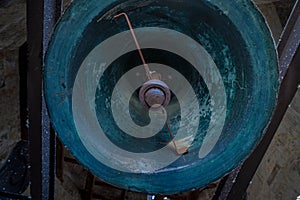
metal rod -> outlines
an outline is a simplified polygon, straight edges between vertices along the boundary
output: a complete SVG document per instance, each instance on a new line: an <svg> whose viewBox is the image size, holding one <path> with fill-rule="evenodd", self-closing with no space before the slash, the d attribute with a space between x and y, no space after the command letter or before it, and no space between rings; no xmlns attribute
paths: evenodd
<svg viewBox="0 0 300 200"><path fill-rule="evenodd" d="M281 36L278 45L277 49L278 49L279 62L280 72L280 81L282 81L286 74L289 66L295 56L300 44L299 36L300 32L300 1L297 0L293 8L292 13L289 18Z"/></svg>
<svg viewBox="0 0 300 200"><path fill-rule="evenodd" d="M42 77L43 67L43 61L50 37L50 35L61 11L60 4L61 6L61 0L27 0L27 25L28 63L27 81L28 89L28 104L29 134L31 173L31 195L33 199L54 199L55 166L55 136L53 131L51 131L49 116L48 115L44 98Z"/></svg>
<svg viewBox="0 0 300 200"><path fill-rule="evenodd" d="M64 181L64 147L60 140L57 137L56 139L56 175L58 179L62 182Z"/></svg>
<svg viewBox="0 0 300 200"><path fill-rule="evenodd" d="M85 198L83 199L89 200L93 198L93 188L95 181L95 176L90 172L89 171L86 178L85 191L84 189L85 193Z"/></svg>
<svg viewBox="0 0 300 200"><path fill-rule="evenodd" d="M124 12L114 16L114 20L115 19L121 16L124 16L127 22L131 33L138 51L141 59L143 63L146 73L147 77L149 80L153 79L150 69L148 64L147 64L145 59L138 41L132 25L130 20L127 14ZM186 152L180 152L180 149L179 152L176 144L174 140L174 136L169 125L168 121L167 119L166 124L167 128L171 138L176 151L178 154L182 154Z"/></svg>
<svg viewBox="0 0 300 200"><path fill-rule="evenodd" d="M129 18L127 14L125 13L121 13L119 14L115 16L114 15L114 19L115 19L121 16L124 16L127 22L134 41L138 51L141 59L143 63L146 73L148 79L151 80L152 78L151 72L149 66L146 62L140 46L135 33L133 27Z"/></svg>
<svg viewBox="0 0 300 200"><path fill-rule="evenodd" d="M174 136L172 132L169 124L168 119L166 121L166 125L169 133L170 135L170 137L174 146L177 153L179 154L181 153L178 153L177 145L176 144L174 140Z"/></svg>
<svg viewBox="0 0 300 200"><path fill-rule="evenodd" d="M21 135L21 139L24 140L28 140L28 126L27 124L28 120L27 93L27 71L28 67L27 58L27 52L28 50L27 43L24 43L19 49L19 73L20 81L19 85L20 111L20 119Z"/></svg>
<svg viewBox="0 0 300 200"><path fill-rule="evenodd" d="M42 69L42 61L40 55L42 54L43 28L43 1L31 0L27 0L27 28L28 36L27 34L28 48L28 77L27 81L28 89L28 115L30 154L30 170L31 174L30 178L31 182L31 195L33 199L41 199L43 191L42 190L42 172L41 141L42 120L41 116L42 96L42 82L41 77ZM44 192L49 196L48 191Z"/></svg>

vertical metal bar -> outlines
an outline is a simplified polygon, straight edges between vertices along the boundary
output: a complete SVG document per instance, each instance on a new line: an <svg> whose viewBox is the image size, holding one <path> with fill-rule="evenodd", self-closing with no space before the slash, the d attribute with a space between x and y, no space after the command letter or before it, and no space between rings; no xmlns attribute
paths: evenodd
<svg viewBox="0 0 300 200"><path fill-rule="evenodd" d="M42 117L41 119L42 93L42 55L43 33L43 1L35 0L27 0L27 28L28 36L27 34L28 48L28 79L27 83L28 87L28 112L29 118L28 122L29 128L30 162L31 166L30 170L31 174L30 176L31 186L31 195L33 199L41 199L43 191L42 190L42 174L41 143Z"/></svg>
<svg viewBox="0 0 300 200"><path fill-rule="evenodd" d="M278 49L279 60L280 72L280 77L281 81L282 81L286 74L289 66L292 61L293 60L297 50L298 50L300 43L299 37L300 33L300 1L298 0L297 0L292 11L292 13L289 18L281 36L278 45L277 49Z"/></svg>
<svg viewBox="0 0 300 200"><path fill-rule="evenodd" d="M50 146L50 151L49 158L50 156L49 163L50 161L49 172L49 199L54 199L55 187L56 168L56 135L54 130L51 126L50 129L50 136L49 140Z"/></svg>
<svg viewBox="0 0 300 200"><path fill-rule="evenodd" d="M225 176L220 180L217 188L212 199L213 200L223 199L221 197L222 193L224 193L225 188L224 188L227 181L230 177L229 177L233 172L230 174ZM228 191L231 189L226 189L226 191Z"/></svg>
<svg viewBox="0 0 300 200"><path fill-rule="evenodd" d="M46 147L43 154L42 159L43 164L46 163L50 163L49 166L45 165L45 171L44 175L49 174L49 181L45 178L42 184L45 188L44 187L43 191L49 190L49 199L54 199L55 186L56 166L56 135L54 130L51 126L48 114L46 107L44 96L44 90L42 90L42 113L43 119L47 120L46 129L51 134L47 134L42 137L42 144ZM55 25L61 15L62 11L62 0L44 0L44 24L43 31L44 31L43 38L43 60L44 60L52 32L53 32ZM50 132L48 128L48 127L50 127Z"/></svg>
<svg viewBox="0 0 300 200"><path fill-rule="evenodd" d="M121 191L120 200L125 200L126 196L127 190L123 190Z"/></svg>
<svg viewBox="0 0 300 200"><path fill-rule="evenodd" d="M33 199L54 199L54 189L55 163L54 155L55 157L55 135L53 131L51 131L50 122L46 107L44 98L42 77L43 67L43 61L51 33L58 18L61 12L61 9L57 10L58 9L57 5L61 6L61 0L27 0L27 24L28 62L28 77L27 81L28 89L28 106L30 157L31 169L31 195Z"/></svg>
<svg viewBox="0 0 300 200"><path fill-rule="evenodd" d="M93 188L95 181L95 177L92 173L88 172L88 174L86 178L85 191L84 189L85 193L85 198L83 199L89 200L93 198Z"/></svg>
<svg viewBox="0 0 300 200"><path fill-rule="evenodd" d="M64 180L64 147L60 140L57 137L56 140L56 176L62 183Z"/></svg>
<svg viewBox="0 0 300 200"><path fill-rule="evenodd" d="M27 70L28 66L27 61L27 43L24 43L19 49L19 73L20 81L19 85L20 111L20 119L21 135L21 139L24 140L28 140L28 128L27 124L28 118L27 96Z"/></svg>
<svg viewBox="0 0 300 200"><path fill-rule="evenodd" d="M272 119L261 142L260 143L244 163L232 173L228 177L225 181L225 184L221 185L218 189L214 199L230 199L234 200L239 199L243 199L249 184L262 160L264 155L268 148L275 133L281 122L288 107L297 91L297 87L300 82L300 26L300 0L297 0L294 8L282 35L278 47L280 68L281 84L279 92L278 102Z"/></svg>
<svg viewBox="0 0 300 200"><path fill-rule="evenodd" d="M299 15L300 15L300 11L299 7L300 1L297 0L294 5L291 14L288 19L287 24L284 28L284 29L280 37L279 42L277 48L279 56L279 58L282 54L284 50L288 40L290 36L290 33L292 33L294 28Z"/></svg>

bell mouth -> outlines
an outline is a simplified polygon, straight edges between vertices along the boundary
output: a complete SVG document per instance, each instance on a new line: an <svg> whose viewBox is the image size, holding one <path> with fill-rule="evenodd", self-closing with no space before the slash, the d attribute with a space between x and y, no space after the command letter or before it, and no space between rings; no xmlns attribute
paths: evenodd
<svg viewBox="0 0 300 200"><path fill-rule="evenodd" d="M52 122L60 138L76 158L86 167L102 179L116 186L141 192L170 194L184 191L203 186L220 178L234 168L249 155L262 136L272 114L276 100L278 85L277 56L272 38L263 18L252 2L231 0L222 1L214 0L206 1L192 0L187 3L183 1L167 0L145 1L137 0L123 1L111 0L103 1L93 0L87 1L77 0L65 13L57 27L50 43L45 62L45 94ZM99 146L107 147L106 143L95 133L87 118L79 116L80 121L75 122L82 124L83 130L80 134L75 124L73 108L73 90L78 73L83 62L88 58L91 51L104 41L112 36L128 30L128 26L124 20L112 20L112 16L121 12L126 12L130 18L134 28L157 27L175 30L190 37L202 46L211 57L218 69L224 84L227 102L226 119L221 136L212 151L204 158L199 159L199 148L209 143L204 142L210 122L217 124L212 108L214 103L210 94L210 89L202 77L187 60L166 50L146 48L142 49L147 63L159 63L169 66L184 76L195 91L199 107L200 123L188 154L182 156L175 162L163 168L152 173L127 173L109 167L98 158L103 158L110 161L117 157L110 148L99 150ZM95 111L98 124L112 143L127 152L140 153L147 153L164 148L170 140L166 126L157 136L145 139L141 139L130 136L118 127L112 115L111 106L111 98L115 85L124 74L137 66L142 65L140 57L136 51L131 51L116 58L114 62L109 65L98 82L99 86L92 99L85 99L91 110ZM140 87L136 89L130 97L129 106L130 117L137 125L146 126L150 123L149 113L145 106L165 105L172 130L176 136L182 118L180 110L179 98L170 91L170 101L167 100L167 92L160 87L151 87L151 91L147 90L140 100ZM116 53L124 47L116 46L112 52ZM176 79L165 75L161 81L167 83L166 79ZM83 91L89 91L91 85L87 85ZM127 167L144 167L130 164ZM132 40L122 40L125 45ZM120 161L116 159L116 164L123 165ZM193 110L193 106L182 109ZM98 67L107 63L99 62ZM103 156L105 152L113 156ZM209 71L207 66L207 70L203 70L203 74ZM190 45L191 53L194 45ZM92 62L90 68L96 66ZM75 109L83 107L79 104ZM100 71L94 70L96 75ZM145 78L142 83L148 82ZM211 82L215 80L212 75ZM186 88L182 88L183 94ZM105 53L106 49L100 53Z"/></svg>

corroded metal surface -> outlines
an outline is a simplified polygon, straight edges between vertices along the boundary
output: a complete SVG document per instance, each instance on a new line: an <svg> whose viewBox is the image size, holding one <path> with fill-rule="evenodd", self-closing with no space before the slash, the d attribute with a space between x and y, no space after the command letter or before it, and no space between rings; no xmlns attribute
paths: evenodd
<svg viewBox="0 0 300 200"><path fill-rule="evenodd" d="M54 33L46 61L45 76L45 86L51 118L60 137L80 162L98 176L117 186L132 190L154 193L174 193L199 187L219 178L232 169L248 155L263 134L266 125L272 113L276 99L276 89L278 85L276 54L273 41L261 15L250 1L245 0L241 2L231 1L192 1L189 5L178 2L152 1L127 2L115 6L116 1L97 2L99 1L82 1L74 2L61 20ZM122 172L109 167L100 161L102 153L115 152L110 148L99 152L98 137L92 137L89 131L78 133L74 123L72 112L70 108L73 102L72 95L74 83L80 66L88 63L89 59L101 58L100 54L89 57L89 53L103 41L113 35L128 30L128 25L123 20L112 20L114 16L122 10L127 12L134 27L157 26L172 29L186 34L200 43L219 69L226 91L228 106L226 124L223 129L220 139L209 155L199 159L199 148L205 140L206 131L211 121L216 125L218 121L211 120L212 116L217 117L209 108L216 102L209 103L211 88L207 86L199 74L183 59L175 56L166 51L155 52L152 48L143 51L148 63L162 62L173 67L186 77L196 92L201 109L198 114L202 117L195 141L187 153L173 165L167 166L164 170L151 174L143 173L139 174ZM164 147L164 138L154 138L150 141L140 141L125 134L116 125L109 109L112 102L110 97L117 82L131 68L140 64L140 59L134 51L119 57L103 74L105 63L96 63L94 74L89 77L104 75L96 89L95 98L87 100L93 108L95 102L96 118L106 132L106 136L118 146L136 153L147 152ZM147 121L139 121L139 107L140 101L136 101L138 95L134 93L131 99L131 117L147 126ZM118 44L114 51L117 56L126 46L125 41L131 42L130 37ZM176 112L180 109L175 98L170 101L169 108ZM180 118L174 117L174 121L170 125L174 130L178 127ZM77 121L86 131L92 127L84 124L90 121L86 118L84 122ZM121 155L115 155L104 160L118 163L118 159L111 159ZM85 142L86 138L94 144L87 147ZM214 65L210 62L203 65L209 69ZM216 77L211 76L211 83L218 82ZM130 167L130 162L125 162L121 167ZM92 86L87 84L87 92L93 90ZM116 101L122 103L122 96ZM109 145L100 141L102 146ZM259 112L263 106L265 112ZM142 38L141 32L136 37ZM117 178L111 174L119 174ZM166 78L172 80L172 76ZM83 107L78 104L77 108ZM176 15L171 14L176 11Z"/></svg>
<svg viewBox="0 0 300 200"><path fill-rule="evenodd" d="M171 94L170 90L167 85L163 82L159 80L149 80L151 81L147 81L141 88L139 92L139 98L140 100L146 108L148 108L156 105L166 107L169 103L171 98Z"/></svg>

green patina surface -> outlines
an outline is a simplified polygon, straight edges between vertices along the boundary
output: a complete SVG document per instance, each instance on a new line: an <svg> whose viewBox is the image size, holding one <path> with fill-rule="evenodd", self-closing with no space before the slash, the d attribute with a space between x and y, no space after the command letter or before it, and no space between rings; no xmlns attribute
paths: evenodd
<svg viewBox="0 0 300 200"><path fill-rule="evenodd" d="M278 86L277 56L272 38L263 18L252 2L247 0L204 0L178 1L172 0L122 1L76 0L70 7L63 16L56 28L48 50L45 62L45 87L47 103L53 124L61 139L79 161L99 177L108 182L120 187L146 193L176 193L203 186L221 177L230 171L246 158L261 138L272 114L275 105ZM226 90L227 100L226 122L220 139L210 154L202 159L197 158L199 148L202 144L211 118L210 105L210 97L205 83L199 73L184 59L166 51L151 49L144 50L146 61L161 63L172 67L181 73L191 84L196 93L199 103L201 120L197 135L190 152L166 168L151 174L135 174L116 171L104 165L98 161L86 150L77 134L72 115L72 89L77 72L81 64L90 51L100 43L113 35L129 29L124 20L112 21L111 16L125 10L135 28L148 27L159 27L173 29L189 36L201 44L211 56L219 69ZM105 86L97 90L95 99L97 115L99 122L112 142L127 150L135 152L146 152L161 148L164 142L169 140L167 130L163 129L158 135L148 139L138 140L123 133L114 123L110 109L110 99L114 85L125 72L141 64L137 52L131 52L115 60L109 67L98 84ZM139 105L137 93L131 97L131 115L136 124L147 124L148 116ZM169 112L171 126L176 134L180 118L180 112ZM172 97L171 104L179 111L179 106L176 97ZM96 23L101 16L101 21Z"/></svg>

